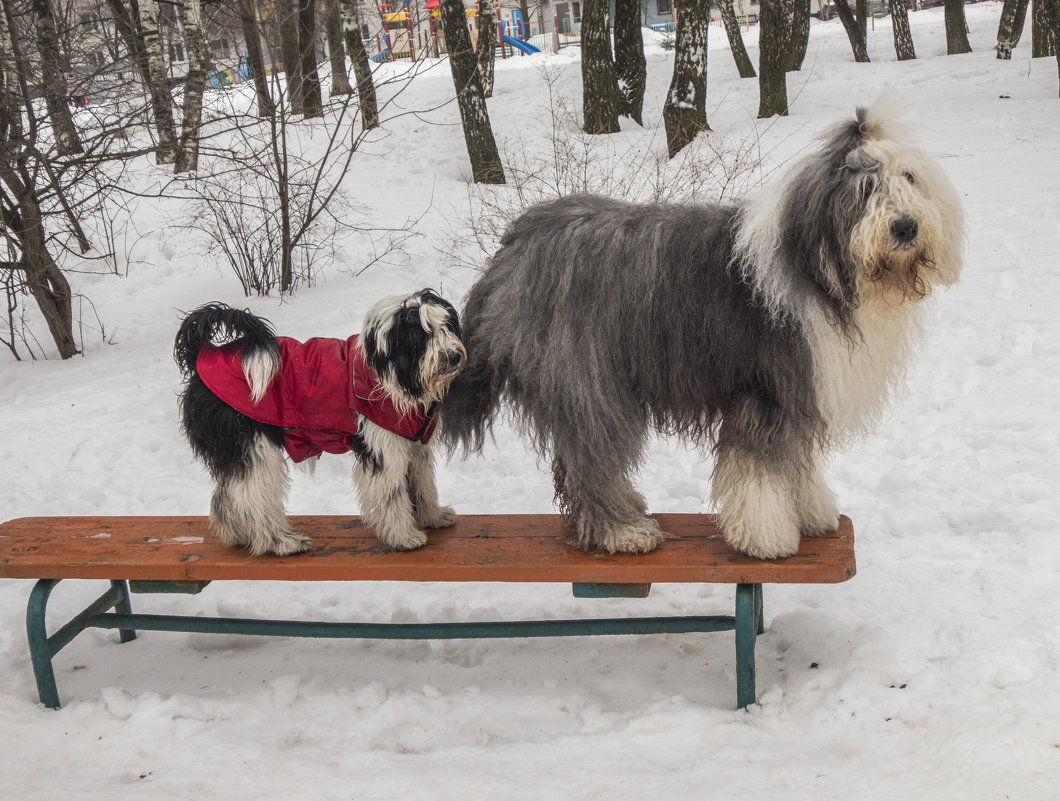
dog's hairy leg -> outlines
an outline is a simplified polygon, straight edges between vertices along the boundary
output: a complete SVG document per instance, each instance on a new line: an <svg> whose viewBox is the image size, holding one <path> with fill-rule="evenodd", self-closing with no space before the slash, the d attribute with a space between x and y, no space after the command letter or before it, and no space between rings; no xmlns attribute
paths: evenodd
<svg viewBox="0 0 1060 801"><path fill-rule="evenodd" d="M417 525L407 479L410 466L413 443L364 419L361 431L362 450L357 454L357 462L354 471L354 480L364 521L375 528L377 536L384 544L396 550L413 550L427 544L427 534Z"/></svg>
<svg viewBox="0 0 1060 801"><path fill-rule="evenodd" d="M244 475L227 477L216 486L211 504L210 521L215 532L224 546L244 546L254 555L272 554L289 555L306 551L312 547L312 540L291 530L285 512L285 502L290 481L283 449L268 441L266 437L258 435L248 453L248 465Z"/></svg>
<svg viewBox="0 0 1060 801"><path fill-rule="evenodd" d="M727 543L736 550L763 559L783 558L797 554L800 542L800 529L791 482L785 475L745 454L722 453L714 470L712 493L718 508L719 520Z"/></svg>
<svg viewBox="0 0 1060 801"><path fill-rule="evenodd" d="M835 499L824 478L823 469L823 459L818 455L814 461L811 472L807 475L800 475L796 481L795 498L802 536L814 537L837 530L839 523L839 514Z"/></svg>
<svg viewBox="0 0 1060 801"><path fill-rule="evenodd" d="M594 534L594 541L599 548L610 553L645 553L654 550L662 540L662 533L657 522L653 519L646 517L631 523L613 525L597 530Z"/></svg>
<svg viewBox="0 0 1060 801"><path fill-rule="evenodd" d="M453 525L458 517L452 507L439 505L435 479L433 450L430 444L413 443L407 479L408 486L417 525L426 528L443 528Z"/></svg>

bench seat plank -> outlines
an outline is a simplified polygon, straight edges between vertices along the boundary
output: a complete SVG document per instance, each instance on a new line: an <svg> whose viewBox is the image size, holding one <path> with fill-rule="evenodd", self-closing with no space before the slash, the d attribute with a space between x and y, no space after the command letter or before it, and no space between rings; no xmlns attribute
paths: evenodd
<svg viewBox="0 0 1060 801"><path fill-rule="evenodd" d="M655 517L670 536L654 553L636 555L587 554L572 545L573 534L559 515L532 515L465 515L452 527L431 532L427 546L414 552L390 552L356 516L291 516L295 530L314 539L311 552L288 557L253 557L243 550L223 547L208 531L206 517L78 517L22 518L0 524L0 578L107 579L178 581L244 580L340 581L359 580L386 581L670 583L839 583L855 575L854 534L850 519L842 516L837 531L815 538L803 538L798 555L787 559L765 561L734 552L724 541L713 514L660 514Z"/></svg>

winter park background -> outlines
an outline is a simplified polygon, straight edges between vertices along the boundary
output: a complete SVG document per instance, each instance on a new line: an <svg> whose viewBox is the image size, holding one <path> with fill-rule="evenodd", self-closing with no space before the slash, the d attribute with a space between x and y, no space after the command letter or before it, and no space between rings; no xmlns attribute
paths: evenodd
<svg viewBox="0 0 1060 801"><path fill-rule="evenodd" d="M788 76L791 116L758 121L757 81L738 79L722 28L710 28L708 133L690 152L703 160L715 149L754 155L738 189L749 189L810 146L815 135L889 89L920 144L938 158L964 198L970 233L963 282L931 300L934 317L907 385L875 433L833 460L831 481L857 532L858 575L839 586L768 586L765 632L757 643L759 705L735 712L732 634L438 642L324 641L151 633L119 648L115 632L87 630L55 660L64 708L49 712L38 704L23 631L30 581L0 580L0 799L677 799L923 799L1047 801L1060 785L1060 546L1057 542L1060 417L1060 116L1055 59L1030 59L1029 27L1010 62L993 57L1000 3L967 6L973 54L946 57L942 7L909 14L919 59L897 64L887 18L869 31L870 64L854 64L840 21L814 24L804 69ZM386 124L356 155L346 190L365 216L382 227L417 221L401 252L370 268L362 240L337 243L335 255L290 301L244 296L234 275L205 256L205 242L178 226L166 202L140 203L126 275L75 273L74 289L92 299L106 336L86 334L82 358L18 361L0 354L0 402L4 411L1 517L71 514L205 514L210 484L180 436L176 412L179 378L170 351L181 313L211 299L249 307L291 337L348 336L378 296L432 286L458 302L476 274L456 253L469 207L467 157L455 104L445 63L417 75L400 99L401 108L427 111ZM576 600L566 585L221 584L197 596L133 598L140 611L337 620L395 621L727 613L733 589L664 584L643 600ZM552 132L580 142L576 119L550 113L557 100L580 110L579 52L574 47L555 55L500 60L489 114L508 163L547 164ZM551 511L551 481L513 431L502 429L484 457L440 465L440 495L462 513ZM645 129L630 123L592 151L592 160L617 178L666 154L660 116L673 56L649 39ZM655 442L639 478L652 511L705 511L710 464L678 442ZM290 510L299 514L357 514L348 458L326 457L312 478L295 470ZM67 619L99 592L97 583L65 582L51 603L55 619ZM744 36L757 61L757 31Z"/></svg>

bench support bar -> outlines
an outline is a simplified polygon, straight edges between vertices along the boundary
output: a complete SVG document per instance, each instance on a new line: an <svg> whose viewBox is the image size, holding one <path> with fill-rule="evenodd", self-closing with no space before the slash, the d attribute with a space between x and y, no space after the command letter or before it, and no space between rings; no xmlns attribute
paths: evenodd
<svg viewBox="0 0 1060 801"><path fill-rule="evenodd" d="M37 582L30 596L27 614L27 635L41 704L55 709L60 705L51 659L85 628L119 629L121 643L134 639L136 630L323 638L408 639L475 639L735 631L736 647L737 704L741 709L755 702L755 639L763 631L762 584L737 584L735 616L690 616L635 618L451 623L422 623L400 624L329 622L132 614L126 581L113 580L109 590L49 637L45 628L45 615L48 597L60 580L44 579Z"/></svg>

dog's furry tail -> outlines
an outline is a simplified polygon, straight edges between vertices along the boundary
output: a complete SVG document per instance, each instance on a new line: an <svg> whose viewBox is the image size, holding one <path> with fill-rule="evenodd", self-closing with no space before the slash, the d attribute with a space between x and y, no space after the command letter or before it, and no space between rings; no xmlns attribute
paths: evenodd
<svg viewBox="0 0 1060 801"><path fill-rule="evenodd" d="M219 345L239 342L242 348L242 367L251 389L251 398L256 402L262 397L278 371L280 364L280 351L274 331L268 321L243 310L238 310L221 303L212 303L201 306L186 316L177 333L174 346L174 358L186 379L196 373L196 365L200 349L207 344Z"/></svg>

